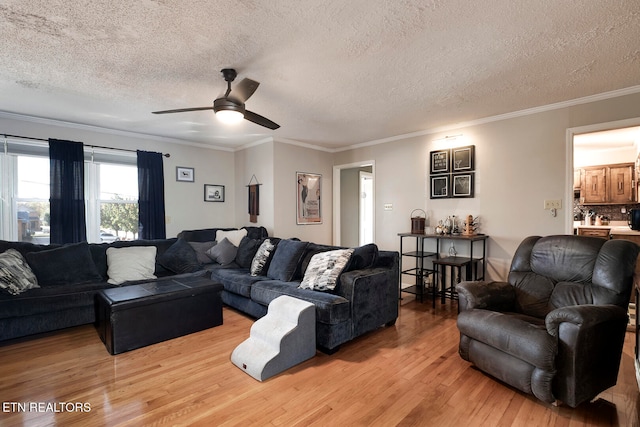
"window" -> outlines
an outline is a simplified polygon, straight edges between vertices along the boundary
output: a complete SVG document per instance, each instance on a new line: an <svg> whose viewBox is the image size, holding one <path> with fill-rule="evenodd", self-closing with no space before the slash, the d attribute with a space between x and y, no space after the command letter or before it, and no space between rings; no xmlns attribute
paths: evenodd
<svg viewBox="0 0 640 427"><path fill-rule="evenodd" d="M15 216L17 227L17 240L43 244L48 244L50 235L49 222L49 186L49 158L25 156L17 156L16 160L17 166L17 188L15 200L16 204Z"/></svg>
<svg viewBox="0 0 640 427"><path fill-rule="evenodd" d="M106 164L99 164L99 199L100 221L100 241L109 243L115 240L131 240L137 238L138 228L138 205L137 168L133 166Z"/></svg>
<svg viewBox="0 0 640 427"><path fill-rule="evenodd" d="M34 243L46 244L50 243L49 210L50 186L48 148L46 144L19 143L9 140L8 147L8 154L0 153L0 239L14 241L30 241ZM85 191L87 230L87 241L94 243L136 239L138 234L138 202L136 155L115 153L111 150L93 150L89 153L85 152Z"/></svg>

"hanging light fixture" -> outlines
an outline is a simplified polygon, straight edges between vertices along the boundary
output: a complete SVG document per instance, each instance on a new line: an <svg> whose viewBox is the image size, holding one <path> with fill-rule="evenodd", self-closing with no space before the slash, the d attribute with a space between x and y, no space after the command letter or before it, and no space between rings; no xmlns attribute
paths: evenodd
<svg viewBox="0 0 640 427"><path fill-rule="evenodd" d="M217 119L226 124L234 124L238 123L242 121L244 117L244 109L243 105L239 105L232 101L224 98L219 98L214 101L214 111Z"/></svg>

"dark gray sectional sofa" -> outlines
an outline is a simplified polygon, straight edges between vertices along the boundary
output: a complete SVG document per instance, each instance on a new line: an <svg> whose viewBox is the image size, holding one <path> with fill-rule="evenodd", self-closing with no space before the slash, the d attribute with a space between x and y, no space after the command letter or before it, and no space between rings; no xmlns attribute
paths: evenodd
<svg viewBox="0 0 640 427"><path fill-rule="evenodd" d="M311 302L316 306L316 330L318 347L329 354L336 351L340 345L383 325L393 325L398 317L399 257L397 252L381 251L374 245L368 245L355 249L349 263L340 276L335 291L321 291L298 288L311 258L316 253L332 250L336 247L289 240L281 247L294 246L298 248L294 259L288 259L286 265L282 266L284 248L277 258L278 243L272 257L278 265L271 266L258 276L251 276L249 266L255 250L268 235L263 227L244 227L249 231L238 248L238 253L234 261L225 265L213 263L204 265L194 264L189 253L186 261L166 263L168 254L184 254L184 242L214 242L217 230L235 230L215 228L183 231L174 239L129 241L106 244L78 244L64 246L65 255L58 254L52 249L61 249L59 245L37 245L28 243L0 241L0 253L11 248L18 250L27 260L39 258L40 268L33 269L37 273L46 275L48 267L54 276L59 276L64 283L53 283L15 295L0 291L0 341L95 322L95 295L99 290L116 286L108 283L106 250L110 247L155 246L157 250L155 275L161 280L179 274L196 275L209 274L213 280L223 284L222 299L225 304L255 318L264 316L271 301L281 295L287 295ZM139 282L127 282L118 286L124 286ZM282 239L270 238L276 243ZM180 245L182 252L176 250Z"/></svg>

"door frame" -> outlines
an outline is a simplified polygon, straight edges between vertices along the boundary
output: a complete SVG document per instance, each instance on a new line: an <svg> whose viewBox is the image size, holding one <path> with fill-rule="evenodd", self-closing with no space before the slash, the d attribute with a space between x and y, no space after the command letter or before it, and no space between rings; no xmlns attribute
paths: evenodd
<svg viewBox="0 0 640 427"><path fill-rule="evenodd" d="M375 211L375 190L376 186L375 169L375 160L366 160L363 161L333 166L333 234L333 245L339 246L341 242L340 229L341 231L340 198L341 194L340 190L341 186L340 178L342 169L349 169L361 167L371 166L373 178L373 203L374 207L373 212L373 237L375 241L376 218Z"/></svg>
<svg viewBox="0 0 640 427"><path fill-rule="evenodd" d="M574 147L573 140L575 135L616 129L630 127L640 126L640 117L628 119L569 128L566 131L566 164L567 166L565 184L565 234L573 234L573 200L574 196L573 191L574 167L573 163L574 153Z"/></svg>

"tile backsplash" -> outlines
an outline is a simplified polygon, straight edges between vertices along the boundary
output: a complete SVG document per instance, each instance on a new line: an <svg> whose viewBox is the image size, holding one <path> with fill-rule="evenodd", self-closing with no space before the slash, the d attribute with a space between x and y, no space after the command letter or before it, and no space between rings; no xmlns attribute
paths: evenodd
<svg viewBox="0 0 640 427"><path fill-rule="evenodd" d="M626 205L580 205L578 197L574 199L573 208L574 220L582 220L587 212L591 210L597 215L601 215L609 218L610 221L627 221L627 212L631 209L640 209L640 204L633 203ZM621 213L622 209L625 209L625 213Z"/></svg>

